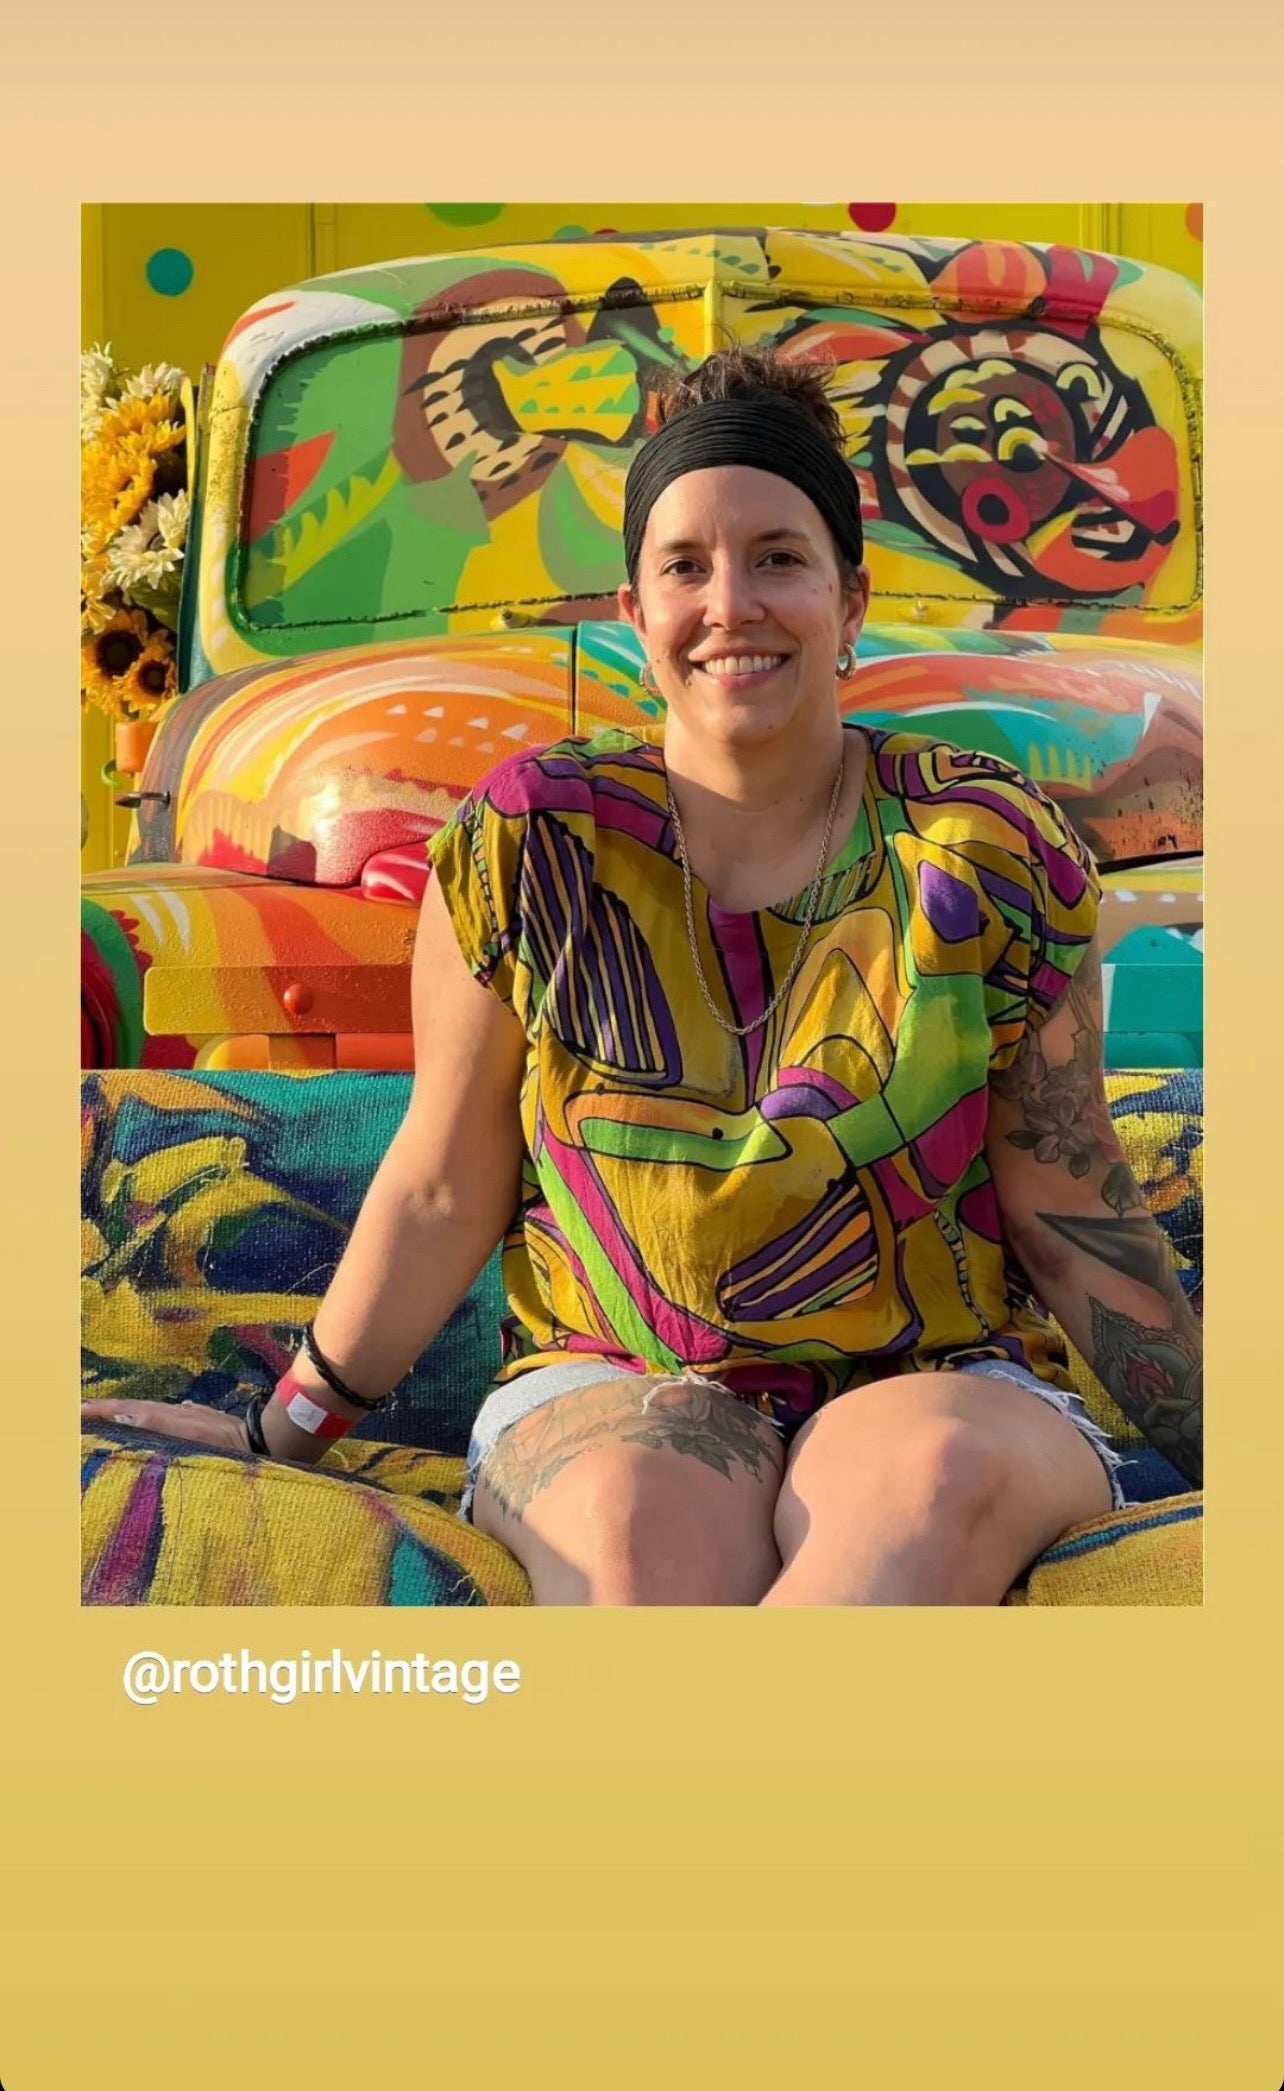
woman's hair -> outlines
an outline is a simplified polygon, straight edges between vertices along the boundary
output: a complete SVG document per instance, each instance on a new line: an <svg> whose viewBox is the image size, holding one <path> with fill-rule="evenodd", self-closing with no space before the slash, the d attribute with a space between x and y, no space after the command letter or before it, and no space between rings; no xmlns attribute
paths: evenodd
<svg viewBox="0 0 1284 2091"><path fill-rule="evenodd" d="M652 409L655 428L664 426L692 407L714 401L763 398L788 399L804 410L839 456L845 457L841 419L827 389L826 374L829 367L814 360L788 360L777 351L736 346L715 352L691 370L668 369L657 375Z"/></svg>
<svg viewBox="0 0 1284 2091"><path fill-rule="evenodd" d="M652 376L648 416L653 435L667 429L694 408L727 402L788 404L802 413L839 465L844 483L848 477L841 418L826 386L830 366L810 359L789 360L776 350L736 345L714 352L694 368L683 370L671 367ZM849 488L854 511L847 550L843 549L841 527L828 517L840 572L850 584L859 566L859 555L852 557L850 538L860 545L859 504ZM641 534L636 524L630 533L629 503L626 497L625 531L626 549L632 543L630 574L635 577ZM825 511L824 497L816 494L817 504Z"/></svg>

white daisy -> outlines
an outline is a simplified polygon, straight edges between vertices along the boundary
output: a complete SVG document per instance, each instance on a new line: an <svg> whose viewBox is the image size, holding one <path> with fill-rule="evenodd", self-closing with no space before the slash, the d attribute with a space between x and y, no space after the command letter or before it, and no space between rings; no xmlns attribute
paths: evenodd
<svg viewBox="0 0 1284 2091"><path fill-rule="evenodd" d="M181 557L189 522L189 500L187 490L183 489L172 495L165 494L152 504L156 512L153 528L163 545Z"/></svg>
<svg viewBox="0 0 1284 2091"><path fill-rule="evenodd" d="M185 374L179 369L164 362L145 365L136 375L127 380L121 390L121 398L139 397L147 399L159 394L175 397L180 394Z"/></svg>
<svg viewBox="0 0 1284 2091"><path fill-rule="evenodd" d="M111 344L96 346L81 353L79 375L82 440L91 440L96 433L107 405L114 402L121 375L113 357Z"/></svg>

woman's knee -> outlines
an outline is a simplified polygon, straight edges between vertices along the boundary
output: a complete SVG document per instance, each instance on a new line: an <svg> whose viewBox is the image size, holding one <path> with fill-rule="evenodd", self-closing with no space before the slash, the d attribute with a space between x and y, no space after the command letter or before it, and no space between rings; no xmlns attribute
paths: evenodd
<svg viewBox="0 0 1284 2091"><path fill-rule="evenodd" d="M771 1498L708 1473L682 1473L673 1457L631 1444L603 1446L583 1457L565 1483L558 1519L568 1534L573 1526L581 1556L599 1591L598 1603L755 1603L780 1565L771 1536Z"/></svg>
<svg viewBox="0 0 1284 2091"><path fill-rule="evenodd" d="M951 1413L947 1405L906 1402L903 1386L883 1400L875 1389L850 1397L854 1407L839 1431L835 1414L824 1439L814 1433L810 1447L800 1442L777 1507L774 1530L783 1550L796 1542L800 1505L842 1489L846 1514L861 1516L862 1506L877 1505L881 1517L893 1511L902 1533L931 1530L943 1538L953 1536L962 1546L998 1512L1013 1484L1013 1460L1001 1433L985 1422Z"/></svg>
<svg viewBox="0 0 1284 2091"><path fill-rule="evenodd" d="M559 1415L560 1401L507 1430L481 1466L473 1520L519 1556L540 1596L544 1586L562 1593L546 1601L563 1601L571 1584L591 1603L756 1603L780 1566L770 1525L783 1457L771 1427L717 1390L690 1390L672 1382L657 1382L653 1396L645 1382L592 1391L572 1414Z"/></svg>

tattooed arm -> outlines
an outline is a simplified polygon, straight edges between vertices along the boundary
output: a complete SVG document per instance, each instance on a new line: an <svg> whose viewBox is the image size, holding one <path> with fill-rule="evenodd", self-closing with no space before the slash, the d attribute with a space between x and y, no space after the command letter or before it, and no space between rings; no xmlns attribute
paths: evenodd
<svg viewBox="0 0 1284 2091"><path fill-rule="evenodd" d="M1184 1297L1163 1232L1148 1211L1113 1129L1104 1092L1100 965L1095 950L1088 952L1060 1002L1039 1031L1027 1033L1012 1067L991 1077L987 1153L1006 1237L1036 1291L1129 1420L1197 1486L1202 1480L1202 1357L1200 1323Z"/></svg>

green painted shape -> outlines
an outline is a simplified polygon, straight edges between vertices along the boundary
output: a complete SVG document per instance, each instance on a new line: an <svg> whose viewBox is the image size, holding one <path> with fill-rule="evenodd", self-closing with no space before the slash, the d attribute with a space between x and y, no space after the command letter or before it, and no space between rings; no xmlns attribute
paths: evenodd
<svg viewBox="0 0 1284 2091"><path fill-rule="evenodd" d="M921 1137L957 1103L960 1095L985 1082L989 1034L978 984L961 978L920 978L902 1016L894 1064L882 1094L859 1103L827 1121L830 1131L854 1167L865 1167L902 1149L908 1141ZM960 1049L971 1038L980 1042L975 1080L960 1079Z"/></svg>
<svg viewBox="0 0 1284 2091"><path fill-rule="evenodd" d="M137 959L122 925L109 910L87 897L81 897L81 926L108 969L115 989L119 1016L119 1034L116 1043L119 1064L128 1067L140 1066L144 1039L142 1004L142 983Z"/></svg>
<svg viewBox="0 0 1284 2091"><path fill-rule="evenodd" d="M614 589L626 576L620 528L608 526L587 506L563 458L553 470L539 497L538 542L541 556L558 586L570 593L600 594Z"/></svg>
<svg viewBox="0 0 1284 2091"><path fill-rule="evenodd" d="M264 456L325 433L333 438L323 466L289 514L316 507L327 491L357 472L376 473L391 447L402 355L401 338L377 339L365 335L349 340L329 340L286 361L270 379L258 402L251 434L251 457Z"/></svg>
<svg viewBox="0 0 1284 2091"><path fill-rule="evenodd" d="M509 252L501 256L475 250L417 259L394 267L367 269L309 279L296 288L300 290L353 297L384 309L396 317L408 317L430 299L436 299L454 287L493 270L531 275L534 294L543 295L547 269L541 264L525 262Z"/></svg>
<svg viewBox="0 0 1284 2091"><path fill-rule="evenodd" d="M445 224L452 226L472 226L491 222L502 214L506 207L503 203L429 203L424 206L429 214Z"/></svg>
<svg viewBox="0 0 1284 2091"><path fill-rule="evenodd" d="M590 1291L602 1307L621 1341L630 1347L635 1355L655 1358L659 1364L675 1370L682 1361L652 1332L598 1241L585 1226L578 1207L546 1150L540 1157L538 1172L540 1184L557 1224L568 1241L574 1243L587 1275Z"/></svg>
<svg viewBox="0 0 1284 2091"><path fill-rule="evenodd" d="M787 1144L767 1121L752 1122L743 1136L718 1138L713 1135L639 1125L629 1122L587 1117L581 1120L580 1135L586 1150L618 1159L681 1163L725 1174L740 1166L750 1166L779 1159L788 1152Z"/></svg>

